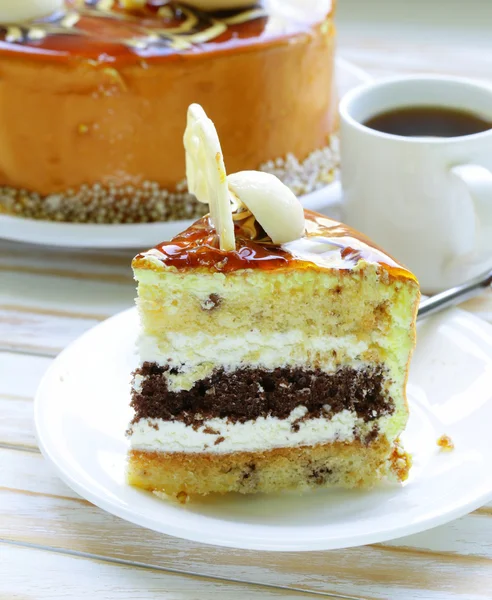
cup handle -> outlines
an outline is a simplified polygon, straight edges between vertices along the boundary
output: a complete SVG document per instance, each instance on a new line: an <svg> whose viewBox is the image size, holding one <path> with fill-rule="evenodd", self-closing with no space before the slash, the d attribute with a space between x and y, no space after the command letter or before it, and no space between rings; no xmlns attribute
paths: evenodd
<svg viewBox="0 0 492 600"><path fill-rule="evenodd" d="M492 261L492 172L485 167L473 164L462 164L451 168L451 173L461 180L467 189L474 205L476 228L474 257L488 267Z"/></svg>

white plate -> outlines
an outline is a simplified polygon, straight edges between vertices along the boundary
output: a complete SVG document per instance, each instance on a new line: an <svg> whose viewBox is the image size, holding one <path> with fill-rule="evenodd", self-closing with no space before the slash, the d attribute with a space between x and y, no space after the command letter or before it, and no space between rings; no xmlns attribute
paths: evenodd
<svg viewBox="0 0 492 600"><path fill-rule="evenodd" d="M165 239L169 239L189 226L194 220L185 220L155 223L133 224L84 224L51 222L4 215L0 215L0 237L9 240L52 246L94 248L139 248L152 246ZM337 59L336 66L337 86L341 95L360 84L368 81L371 77L361 69L342 59ZM322 211L340 200L340 185L338 181L301 198L305 207L312 210Z"/></svg>
<svg viewBox="0 0 492 600"><path fill-rule="evenodd" d="M96 505L126 520L159 532L204 543L247 549L283 551L322 550L379 542L424 530L463 515L486 503L492 496L492 444L489 438L492 415L492 326L457 309L422 322L408 387L411 416L403 441L415 458L411 476L404 486L388 485L369 491L323 490L302 495L290 494L245 496L232 495L181 505L161 500L149 493L128 486L125 482L125 459L128 446L124 433L132 414L128 405L130 373L136 364L134 345L138 327L136 311L132 309L112 318L89 331L60 354L46 375L37 393L35 404L35 420L39 445L44 455L54 464L63 480L78 493ZM440 451L435 441L443 434L451 435L456 449L448 454Z"/></svg>

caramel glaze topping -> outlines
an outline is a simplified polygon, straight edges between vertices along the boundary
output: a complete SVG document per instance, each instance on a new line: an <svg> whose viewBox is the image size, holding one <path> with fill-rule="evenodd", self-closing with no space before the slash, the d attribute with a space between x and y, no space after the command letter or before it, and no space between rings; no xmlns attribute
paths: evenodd
<svg viewBox="0 0 492 600"><path fill-rule="evenodd" d="M236 250L227 252L220 250L217 235L207 216L203 217L182 233L172 239L159 245L145 253L137 255L132 263L135 268L153 268L151 263L145 259L151 257L156 258L166 266L182 270L202 268L222 273L228 273L243 269L280 270L302 268L320 270L329 269L352 270L362 261L379 264L394 278L416 280L415 276L383 251L362 234L345 225L314 212L305 210L306 235L301 239L279 246L272 243L250 213L245 219L235 218Z"/></svg>
<svg viewBox="0 0 492 600"><path fill-rule="evenodd" d="M118 0L66 0L66 10L45 19L24 23L0 24L0 53L27 53L33 56L64 60L79 58L115 63L164 58L170 59L199 52L214 52L243 47L281 37L309 31L314 24L322 22L332 10L332 0L319 0L314 11L294 12L289 10L290 0L275 3L273 8L264 8L262 2L249 9L212 13L205 13L180 3L163 0L149 0L144 8L131 10L119 8Z"/></svg>

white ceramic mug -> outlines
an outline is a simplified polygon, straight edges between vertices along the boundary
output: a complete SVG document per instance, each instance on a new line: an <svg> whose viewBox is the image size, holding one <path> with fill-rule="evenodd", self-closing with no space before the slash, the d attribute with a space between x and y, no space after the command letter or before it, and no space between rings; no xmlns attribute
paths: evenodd
<svg viewBox="0 0 492 600"><path fill-rule="evenodd" d="M425 293L435 293L461 283L492 267L492 129L476 134L452 138L406 137L382 133L362 125L370 118L392 109L415 106L437 106L466 110L492 122L492 86L466 79L442 76L411 76L394 78L366 84L348 93L341 101L341 153L343 197L342 211L345 222L366 234L416 274Z"/></svg>

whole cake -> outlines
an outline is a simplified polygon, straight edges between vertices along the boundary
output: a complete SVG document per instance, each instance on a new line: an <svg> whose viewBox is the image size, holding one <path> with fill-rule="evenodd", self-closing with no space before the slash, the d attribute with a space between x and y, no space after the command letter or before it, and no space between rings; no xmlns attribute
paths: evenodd
<svg viewBox="0 0 492 600"><path fill-rule="evenodd" d="M232 169L261 169L275 173L298 194L316 189L331 179L335 160L329 145L336 123L336 100L333 76L334 38L331 0L300 2L296 0L274 0L248 6L237 0L203 0L189 3L133 0L9 0L0 10L0 70L2 85L0 160L0 212L27 217L64 221L114 223L171 220L202 216L207 209L187 192L181 142L188 104L200 102L216 122ZM35 20L26 20L30 3L35 7ZM39 8L45 5L53 12L41 17ZM227 11L209 12L225 6L236 7Z"/></svg>
<svg viewBox="0 0 492 600"><path fill-rule="evenodd" d="M415 320L420 293L415 277L362 235L341 224L303 209L290 190L269 173L243 172L226 176L220 146L211 122L198 107L191 107L185 140L189 182L200 201L209 201L211 212L174 239L137 256L132 263L138 286L138 305L141 318L140 365L134 374L132 405L136 413L128 431L130 442L128 479L131 484L182 499L198 494L234 492L251 493L325 486L368 487L385 478L405 481L411 461L397 440L409 417L405 393L409 363L415 340Z"/></svg>

